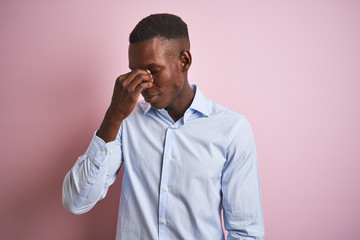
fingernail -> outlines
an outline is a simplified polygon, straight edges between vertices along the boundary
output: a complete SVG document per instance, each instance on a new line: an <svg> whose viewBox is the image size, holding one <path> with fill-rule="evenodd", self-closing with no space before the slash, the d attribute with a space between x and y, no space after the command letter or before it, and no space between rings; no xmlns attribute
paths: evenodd
<svg viewBox="0 0 360 240"><path fill-rule="evenodd" d="M152 80L152 75L150 70L146 70L150 75Z"/></svg>

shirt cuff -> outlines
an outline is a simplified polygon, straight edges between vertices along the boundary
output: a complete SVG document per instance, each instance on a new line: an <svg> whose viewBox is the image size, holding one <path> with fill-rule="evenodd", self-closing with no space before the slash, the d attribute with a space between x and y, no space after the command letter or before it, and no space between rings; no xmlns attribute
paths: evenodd
<svg viewBox="0 0 360 240"><path fill-rule="evenodd" d="M105 143L105 141L96 135L96 132L95 132L92 140L85 154L93 162L95 166L99 167L103 166L108 158L108 156L112 153L112 149L114 145L115 141L110 141L112 142Z"/></svg>

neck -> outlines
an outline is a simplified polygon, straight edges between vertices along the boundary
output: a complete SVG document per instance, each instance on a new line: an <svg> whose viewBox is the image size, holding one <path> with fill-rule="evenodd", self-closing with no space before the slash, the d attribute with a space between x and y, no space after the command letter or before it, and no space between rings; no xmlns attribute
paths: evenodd
<svg viewBox="0 0 360 240"><path fill-rule="evenodd" d="M180 100L175 103L174 103L166 108L165 108L170 116L173 120L175 122L180 119L184 115L185 111L189 108L193 100L195 94L189 84L186 84L186 85L183 92L179 98Z"/></svg>

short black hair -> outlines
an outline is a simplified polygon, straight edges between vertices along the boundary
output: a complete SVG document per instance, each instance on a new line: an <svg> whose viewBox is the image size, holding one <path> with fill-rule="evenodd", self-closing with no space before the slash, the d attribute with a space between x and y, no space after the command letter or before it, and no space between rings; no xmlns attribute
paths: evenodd
<svg viewBox="0 0 360 240"><path fill-rule="evenodd" d="M179 17L175 15L166 13L161 13L159 14L153 14L149 16L144 18L138 23L130 34L129 39L129 43L136 43L151 39L155 37L162 37L168 40L183 38L189 39L187 24Z"/></svg>

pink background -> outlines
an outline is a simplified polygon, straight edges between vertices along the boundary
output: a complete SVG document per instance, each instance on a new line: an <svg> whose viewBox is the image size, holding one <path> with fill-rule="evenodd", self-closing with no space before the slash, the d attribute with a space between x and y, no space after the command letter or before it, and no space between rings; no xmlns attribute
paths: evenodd
<svg viewBox="0 0 360 240"><path fill-rule="evenodd" d="M114 239L121 181L117 181L110 191L107 198L99 203L91 212L80 216L73 216L64 210L61 203L61 188L63 178L78 156L85 151L94 131L98 128L110 100L114 80L120 74L128 71L127 62L128 34L140 19L154 12L171 12L179 15L188 23L192 45L193 63L190 73L190 81L197 84L206 96L246 116L252 124L257 143L267 240L360 239L360 173L360 26L360 2L355 0L257 1L123 1L67 0L50 2L45 0L21 1L2 0L0 4L0 104L1 156L0 179L0 239L74 240Z"/></svg>

